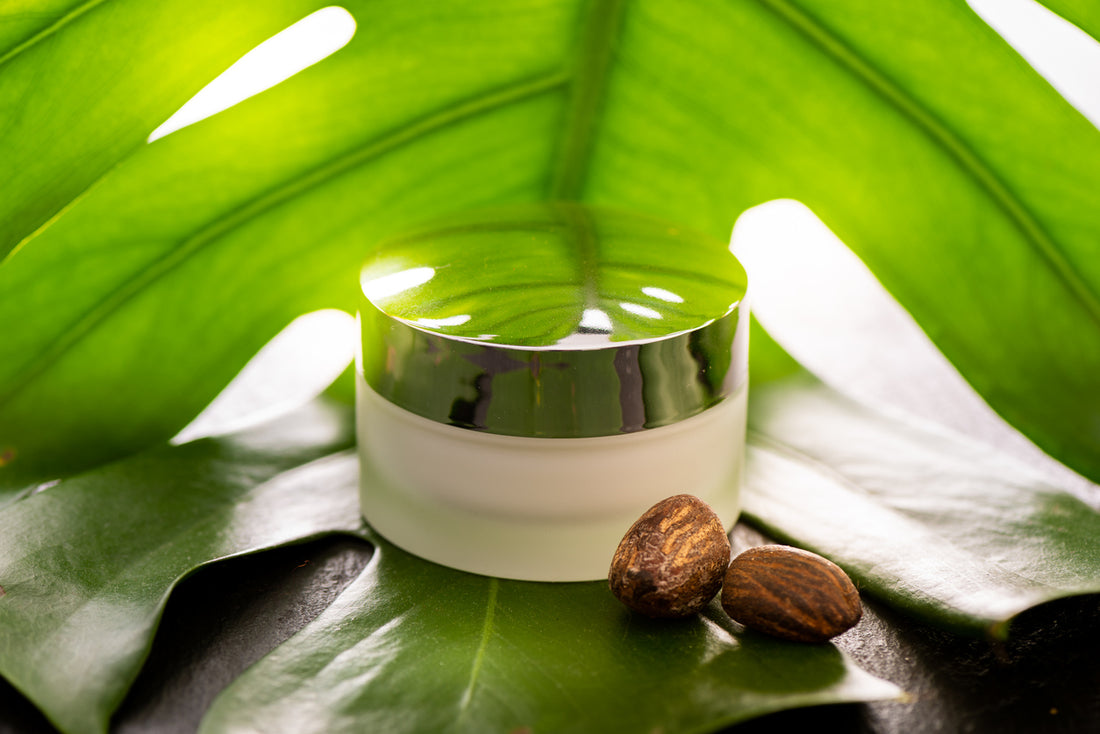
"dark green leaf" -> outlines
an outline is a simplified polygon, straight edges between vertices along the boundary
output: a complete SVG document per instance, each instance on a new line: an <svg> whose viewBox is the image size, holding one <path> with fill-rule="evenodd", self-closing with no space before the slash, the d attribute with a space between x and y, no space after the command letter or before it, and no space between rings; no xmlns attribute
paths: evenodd
<svg viewBox="0 0 1100 734"><path fill-rule="evenodd" d="M198 567L215 560L301 540L327 532L353 530L359 526L355 455L344 451L354 442L349 410L316 403L260 428L225 437L201 439L178 447L161 447L66 481L0 510L0 673L32 701L65 733L104 732L111 712L119 705L148 653L164 604L177 582Z"/></svg>
<svg viewBox="0 0 1100 734"><path fill-rule="evenodd" d="M376 553L369 566L316 621L245 673L219 697L204 721L203 734L222 732L412 732L561 731L584 732L700 732L780 709L834 702L880 699L898 695L897 689L858 670L832 645L798 645L738 631L715 603L704 615L685 620L656 622L632 615L612 596L605 583L545 584L499 580L457 572L418 559L376 538Z"/></svg>
<svg viewBox="0 0 1100 734"><path fill-rule="evenodd" d="M30 495L35 490L35 486L25 487L16 486L8 487L0 485L0 509L6 505Z"/></svg>
<svg viewBox="0 0 1100 734"><path fill-rule="evenodd" d="M290 0L223 3L117 1L77 6L38 36L21 24L0 67L0 106L20 111L0 130L0 156L16 174L2 183L6 243L24 243L0 268L0 421L0 450L12 451L0 483L15 486L104 461L170 435L197 412L264 341L299 312L324 306L353 307L357 267L379 239L418 221L482 204L569 198L641 211L725 239L738 213L768 198L793 197L806 203L863 258L992 406L1055 457L1093 478L1100 478L1100 391L1093 389L1100 358L1100 206L1100 134L959 0L916 3L825 0L444 3L346 2L360 29L347 48L278 87L146 147L139 142L172 107L249 44L315 6ZM1081 2L1050 2L1095 32L1095 11ZM45 2L53 16L69 9L65 3Z"/></svg>
<svg viewBox="0 0 1100 734"><path fill-rule="evenodd" d="M819 383L803 379L797 382L776 383L754 391L751 407L745 514L769 533L827 556L849 571L863 590L928 623L965 633L1006 637L1010 618L1030 607L1065 596L1100 592L1100 514L1080 500L1050 485L1008 456L956 434L897 415L879 413L848 400Z"/></svg>

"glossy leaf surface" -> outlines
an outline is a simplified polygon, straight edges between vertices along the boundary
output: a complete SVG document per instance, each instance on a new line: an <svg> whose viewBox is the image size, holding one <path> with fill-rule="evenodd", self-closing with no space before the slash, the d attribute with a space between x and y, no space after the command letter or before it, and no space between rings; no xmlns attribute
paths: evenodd
<svg viewBox="0 0 1100 734"><path fill-rule="evenodd" d="M851 574L861 588L926 623L963 633L1007 637L1010 618L1026 609L1061 597L1100 592L1100 514L1078 499L1047 484L1030 469L1009 457L963 436L898 415L876 412L849 400L821 384L802 378L755 389L751 408L745 514L772 535L827 556Z"/></svg>
<svg viewBox="0 0 1100 734"><path fill-rule="evenodd" d="M0 64L0 106L19 110L0 131L0 157L13 173L0 183L3 248L16 247L0 267L0 323L11 325L0 345L0 482L12 487L97 464L171 435L203 406L267 338L302 311L328 306L354 308L358 267L378 241L424 220L479 205L571 199L641 211L725 240L740 211L777 196L801 199L862 257L992 406L1050 453L1093 479L1100 477L1100 395L1094 378L1100 361L1100 207L1100 134L959 0L914 3L825 0L444 3L346 2L360 29L346 48L290 80L204 122L143 146L144 137L199 86L248 46L320 5L289 0L228 3L120 0L107 4L43 3L41 17L5 26ZM1096 33L1095 9L1069 0L1050 3Z"/></svg>
<svg viewBox="0 0 1100 734"><path fill-rule="evenodd" d="M306 539L326 532L355 530L359 524L355 455L344 451L354 442L349 409L313 404L272 423L233 436L201 439L183 446L158 448L65 481L0 510L0 673L42 710L63 732L105 732L110 715L123 699L149 651L165 602L178 580L210 561Z"/></svg>
<svg viewBox="0 0 1100 734"><path fill-rule="evenodd" d="M245 673L219 697L205 719L201 732L394 732L572 731L577 732L703 732L774 710L832 702L885 698L898 695L897 689L860 671L833 645L798 645L738 631L715 603L703 615L676 621L654 621L632 615L611 594L605 583L541 584L492 579L450 570L416 558L376 538L376 553L369 566L316 621Z"/></svg>

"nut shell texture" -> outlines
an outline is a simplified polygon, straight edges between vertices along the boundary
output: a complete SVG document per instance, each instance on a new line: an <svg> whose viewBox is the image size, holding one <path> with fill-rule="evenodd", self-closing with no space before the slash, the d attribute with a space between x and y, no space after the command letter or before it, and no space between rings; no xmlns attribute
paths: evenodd
<svg viewBox="0 0 1100 734"><path fill-rule="evenodd" d="M691 495L677 495L657 503L639 518L624 536L614 555L609 574L609 585L614 595L629 608L647 616L659 618L683 617L698 612L712 600L720 588L730 557L730 545L721 521L706 503Z"/></svg>
<svg viewBox="0 0 1100 734"><path fill-rule="evenodd" d="M723 583L721 604L731 618L747 627L779 638L810 643L823 642L853 627L861 618L862 610L858 592L845 572L830 561L814 553L786 546L771 545L752 548L739 555L730 565Z"/></svg>

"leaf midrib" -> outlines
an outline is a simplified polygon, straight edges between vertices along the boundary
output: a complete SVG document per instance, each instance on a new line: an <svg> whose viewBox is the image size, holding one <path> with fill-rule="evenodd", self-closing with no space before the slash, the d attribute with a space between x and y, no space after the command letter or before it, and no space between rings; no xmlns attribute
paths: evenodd
<svg viewBox="0 0 1100 734"><path fill-rule="evenodd" d="M585 209L569 204L559 203L554 206L557 215L565 225L566 236L562 239L566 249L566 258L575 261L577 269L577 283L579 287L583 309L597 309L600 305L600 279L598 238L594 230L594 224L590 215Z"/></svg>
<svg viewBox="0 0 1100 734"><path fill-rule="evenodd" d="M613 48L622 26L626 5L622 0L590 0L588 12L583 16L572 67L567 72L571 78L569 104L548 189L548 199L553 200L579 200L583 194L592 157L592 151L605 101L607 84L612 64Z"/></svg>
<svg viewBox="0 0 1100 734"><path fill-rule="evenodd" d="M1058 244L1046 231L1024 203L1009 187L996 171L980 158L970 145L890 78L875 69L841 38L792 0L757 0L761 5L802 35L811 43L908 118L953 159L1005 213L1024 239L1079 302L1093 321L1100 325L1100 297L1072 266Z"/></svg>

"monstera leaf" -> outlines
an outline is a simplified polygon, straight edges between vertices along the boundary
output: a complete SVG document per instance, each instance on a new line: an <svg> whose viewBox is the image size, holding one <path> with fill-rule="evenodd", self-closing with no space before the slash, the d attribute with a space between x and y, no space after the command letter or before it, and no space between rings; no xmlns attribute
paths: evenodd
<svg viewBox="0 0 1100 734"><path fill-rule="evenodd" d="M0 673L29 698L62 732L103 732L147 657L168 597L182 577L213 561L329 533L363 533L377 547L370 565L324 616L263 666L243 681L211 717L210 728L235 728L243 715L263 731L360 730L373 722L388 731L439 731L459 707L458 730L509 730L526 723L556 729L579 715L592 731L712 728L772 711L816 704L897 698L897 688L864 672L832 645L800 646L737 630L715 603L706 617L669 625L633 618L603 583L547 584L505 581L454 571L405 553L359 527L356 454L346 450L352 441L351 408L318 402L264 425L234 434L157 448L64 481L0 511ZM651 690L645 709L623 690Z"/></svg>
<svg viewBox="0 0 1100 734"><path fill-rule="evenodd" d="M347 46L304 72L224 112L149 143L149 134L218 73L259 42L324 5L312 0L24 1L0 6L0 419L0 520L4 533L0 670L67 731L101 731L141 664L166 596L179 578L213 559L351 526L354 497L340 492L285 527L286 489L335 467L329 488L349 487L350 455L293 468L346 444L347 436L299 446L291 456L220 455L219 442L163 449L107 464L165 440L197 414L271 335L304 310L355 307L359 267L384 239L441 216L476 207L567 200L637 211L725 240L740 212L779 196L804 201L865 261L990 404L1050 454L1093 479L1100 479L1100 207L1100 135L960 0L879 3L868 0L733 0L345 2L359 29ZM923 576L888 575L892 551L858 554L837 539L847 527L815 528L787 520L774 495L752 492L752 514L774 531L838 556L877 593L927 620L1001 635L1011 614L1040 600L1094 589L1089 510L1028 481L1008 485L1025 509L985 521L987 540L942 555L971 559L1038 518L1052 532L1032 534L1034 564L982 558L984 605ZM364 643L379 657L410 642L426 620L408 596L435 578L413 559L385 546L368 571L325 616L227 692L206 723L209 731L232 730L244 715L279 718L283 701L265 692L264 673L279 675L279 691L297 691L297 674L340 660L334 682L370 676L342 655ZM680 636L699 660L765 686L738 705L715 695L702 719L667 719L642 705L629 712L636 724L704 728L784 706L888 696L892 690L862 675L833 650L781 654L708 616ZM510 685L503 647L538 642L530 607L551 591L467 579L454 593L466 607L500 614L499 626L483 625L481 643L444 659L450 702L499 713L479 681ZM758 472L782 471L842 497L882 488L831 445L798 445L782 434L799 421L757 418L778 440L757 442ZM126 538L111 535L97 515L142 511L155 520L166 507L193 519L174 542L163 543L155 521ZM883 490L864 506L920 539L939 511L908 505ZM325 728L343 709L370 719L392 692L377 681L368 700L346 702L333 687L313 724ZM1095 37L1100 33L1100 7L1080 0L1045 2ZM627 673L664 654L660 643L642 640L618 662ZM1076 564L1060 576L1042 544L1068 542ZM552 602L571 615L598 591L577 586ZM791 365L769 349L753 361L756 379ZM773 657L801 675L755 675ZM447 644L470 641L460 624L442 636ZM622 631L606 616L598 633L605 642ZM397 704L433 717L410 693ZM976 482L994 494L1004 477L995 474ZM516 725L554 714L536 707ZM44 491L39 482L84 472ZM60 547L51 526L74 532ZM148 478L159 493L140 504Z"/></svg>
<svg viewBox="0 0 1100 734"><path fill-rule="evenodd" d="M741 210L777 196L806 202L862 257L991 404L1047 451L1092 478L1100 477L1100 391L1093 389L1100 356L1099 241L1100 135L959 0L914 4L824 0L737 2L552 2L345 3L359 28L348 46L303 73L210 119L145 145L147 135L221 69L262 39L320 6L296 0L216 2L114 0L92 4L46 2L10 11L0 37L0 149L6 172L0 183L0 321L7 325L0 349L0 481L11 488L96 464L169 436L197 412L277 329L303 310L326 306L353 308L357 268L379 239L424 219L479 205L567 198L637 210L724 238ZM1094 34L1100 25L1094 5L1051 3Z"/></svg>
<svg viewBox="0 0 1100 734"><path fill-rule="evenodd" d="M775 536L830 557L848 571L864 591L925 622L962 634L1007 639L1012 618L1026 609L1055 599L1082 594L1100 594L1100 514L1076 497L1053 486L1031 468L965 436L895 414L879 412L841 396L815 380L802 376L754 390L744 504L746 518Z"/></svg>
<svg viewBox="0 0 1100 734"><path fill-rule="evenodd" d="M0 520L0 673L37 705L64 732L101 731L131 685L147 654L169 594L183 576L212 561L336 531L357 530L356 459L347 449L354 441L349 409L314 403L267 425L230 436L200 439L180 447L165 446L68 480L4 509Z"/></svg>
<svg viewBox="0 0 1100 734"><path fill-rule="evenodd" d="M400 732L560 731L590 732L713 731L727 724L780 709L824 703L897 697L899 691L859 670L833 645L798 646L735 628L715 602L703 615L671 623L642 619L625 611L603 583L544 584L493 579L455 571L420 560L375 537L376 550L369 566L316 621L244 674L220 696L204 720L201 732L355 732L367 729Z"/></svg>

